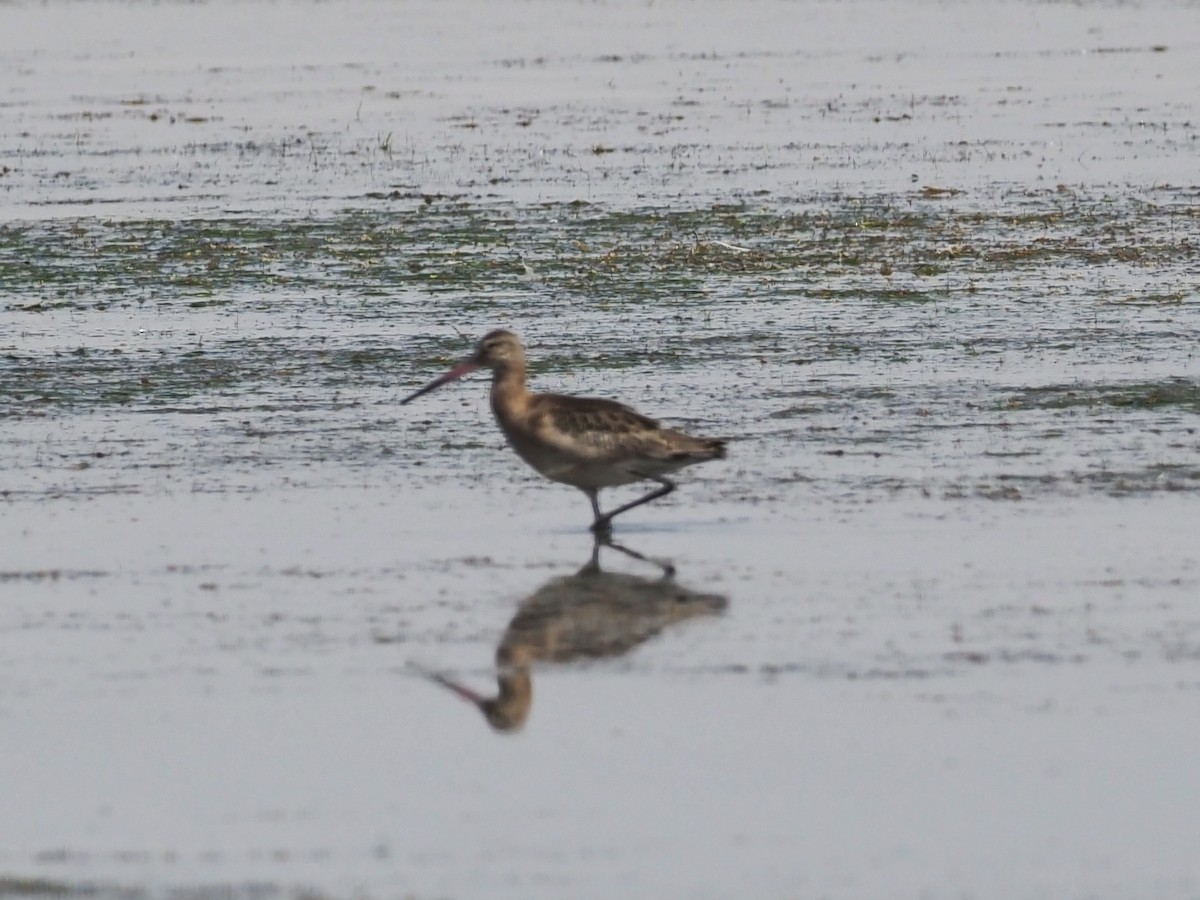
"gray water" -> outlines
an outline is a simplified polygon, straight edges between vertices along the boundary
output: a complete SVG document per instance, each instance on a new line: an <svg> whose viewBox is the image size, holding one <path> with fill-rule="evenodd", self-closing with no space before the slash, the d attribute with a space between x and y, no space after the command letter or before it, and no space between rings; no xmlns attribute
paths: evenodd
<svg viewBox="0 0 1200 900"><path fill-rule="evenodd" d="M0 5L0 863L0 895L489 897L1190 898L1200 893L1198 733L1200 410L1197 141L1200 27L1195 3L513 3L50 3ZM668 583L653 566L605 550L602 582L572 579L592 554L586 498L523 467L492 424L482 376L397 406L495 326L523 334L536 389L615 397L674 425L731 439L729 460L687 470L675 495L617 519L619 541L678 569ZM494 693L496 649L516 647L510 622L533 609L552 634L601 622L606 650L534 659L522 727L500 734L425 671ZM654 618L696 595L711 599L693 616Z"/></svg>

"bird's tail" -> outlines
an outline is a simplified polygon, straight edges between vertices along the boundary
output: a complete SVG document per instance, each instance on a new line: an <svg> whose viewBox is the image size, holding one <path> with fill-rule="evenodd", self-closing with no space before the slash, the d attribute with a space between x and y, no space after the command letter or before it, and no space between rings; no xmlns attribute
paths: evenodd
<svg viewBox="0 0 1200 900"><path fill-rule="evenodd" d="M690 446L682 448L671 454L671 458L686 464L716 459L724 459L726 455L726 441L722 439L693 438Z"/></svg>

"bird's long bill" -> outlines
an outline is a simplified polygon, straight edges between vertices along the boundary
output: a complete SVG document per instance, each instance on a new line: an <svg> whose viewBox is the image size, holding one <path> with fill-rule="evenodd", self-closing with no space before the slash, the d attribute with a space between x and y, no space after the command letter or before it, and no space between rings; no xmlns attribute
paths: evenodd
<svg viewBox="0 0 1200 900"><path fill-rule="evenodd" d="M400 401L401 406L445 384L460 378L479 368L479 364L468 359L460 363L443 375L437 378L407 397Z"/></svg>
<svg viewBox="0 0 1200 900"><path fill-rule="evenodd" d="M481 707L486 700L482 695L441 675L434 673L425 673L431 680L450 690L469 702L477 706Z"/></svg>

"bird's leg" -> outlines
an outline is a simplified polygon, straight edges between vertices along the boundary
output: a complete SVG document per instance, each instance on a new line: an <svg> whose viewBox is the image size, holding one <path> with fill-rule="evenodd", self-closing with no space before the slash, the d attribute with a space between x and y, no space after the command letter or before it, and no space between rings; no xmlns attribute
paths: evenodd
<svg viewBox="0 0 1200 900"><path fill-rule="evenodd" d="M649 479L657 482L662 486L640 498L621 506L614 510L602 515L599 514L598 504L595 497L595 491L588 493L593 502L593 508L597 517L590 529L599 536L611 534L611 521L615 516L641 505L665 496L675 490L676 486L673 482L663 476L644 476Z"/></svg>
<svg viewBox="0 0 1200 900"><path fill-rule="evenodd" d="M602 518L598 503L598 488L584 488L583 490L589 499L593 510L595 521L599 521Z"/></svg>
<svg viewBox="0 0 1200 900"><path fill-rule="evenodd" d="M611 534L611 526L609 522L611 515L606 517L601 513L598 502L598 488L585 488L584 491L587 495L591 504L594 516L594 521L590 528L594 533L598 541Z"/></svg>
<svg viewBox="0 0 1200 900"><path fill-rule="evenodd" d="M615 542L608 536L603 537L597 536L593 551L593 561L596 565L598 571L598 551L601 546L608 547L632 558L655 566L662 570L664 579L674 576L676 569L671 561L647 556Z"/></svg>
<svg viewBox="0 0 1200 900"><path fill-rule="evenodd" d="M598 535L594 539L590 560L578 571L577 576L590 575L601 573L599 562L599 555L601 544L603 539Z"/></svg>

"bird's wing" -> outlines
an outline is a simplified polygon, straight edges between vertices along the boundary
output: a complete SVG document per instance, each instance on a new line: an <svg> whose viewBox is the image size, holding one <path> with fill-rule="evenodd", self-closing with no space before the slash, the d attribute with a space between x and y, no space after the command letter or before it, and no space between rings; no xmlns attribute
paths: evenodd
<svg viewBox="0 0 1200 900"><path fill-rule="evenodd" d="M556 395L540 395L548 398L536 412L542 419L544 434L557 442L568 443L576 448L606 456L625 455L632 457L658 456L662 452L659 423L618 402L597 398L564 397Z"/></svg>

